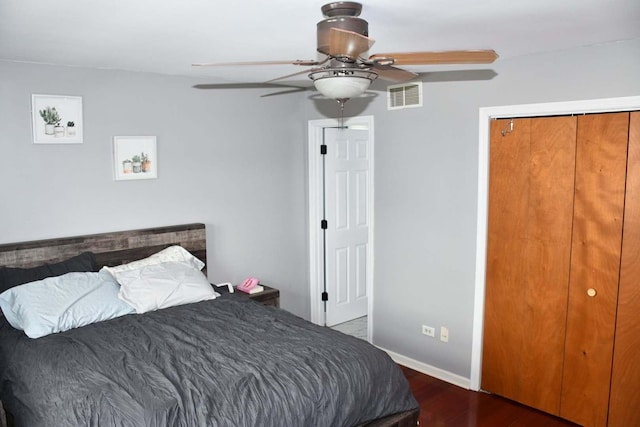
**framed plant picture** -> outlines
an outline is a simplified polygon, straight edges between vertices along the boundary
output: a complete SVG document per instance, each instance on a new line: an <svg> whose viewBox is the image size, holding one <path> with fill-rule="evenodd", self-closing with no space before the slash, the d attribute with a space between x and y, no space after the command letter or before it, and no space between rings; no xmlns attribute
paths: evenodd
<svg viewBox="0 0 640 427"><path fill-rule="evenodd" d="M157 178L157 168L158 164L156 140L156 136L114 136L114 171L116 180L128 180L151 179Z"/></svg>
<svg viewBox="0 0 640 427"><path fill-rule="evenodd" d="M44 95L32 94L32 126L33 144L39 144L83 143L82 97L76 96Z"/></svg>

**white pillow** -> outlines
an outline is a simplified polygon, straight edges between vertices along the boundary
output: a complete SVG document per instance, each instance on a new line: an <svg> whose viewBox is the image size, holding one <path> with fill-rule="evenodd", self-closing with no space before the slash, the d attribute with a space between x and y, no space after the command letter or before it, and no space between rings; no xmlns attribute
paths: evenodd
<svg viewBox="0 0 640 427"><path fill-rule="evenodd" d="M120 271L114 274L121 287L118 297L135 308L137 313L142 313L168 307L207 300L213 299L220 295L214 291L204 274L188 263L171 261L162 263L149 265L133 270Z"/></svg>
<svg viewBox="0 0 640 427"><path fill-rule="evenodd" d="M28 283L14 287L0 294L0 306L6 318L13 327L23 331L31 338L36 338L136 312L133 308L118 298L119 286L110 274L100 273L73 272Z"/></svg>
<svg viewBox="0 0 640 427"><path fill-rule="evenodd" d="M181 246L175 245L164 249L146 258L128 263L112 267L105 266L101 270L109 271L114 276L119 272L138 269L145 266L154 265L166 262L182 262L190 265L198 270L202 270L205 264Z"/></svg>

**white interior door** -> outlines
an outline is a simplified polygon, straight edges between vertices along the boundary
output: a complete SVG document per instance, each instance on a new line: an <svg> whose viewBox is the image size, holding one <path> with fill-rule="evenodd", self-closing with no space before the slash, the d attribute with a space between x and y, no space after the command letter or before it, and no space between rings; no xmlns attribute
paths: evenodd
<svg viewBox="0 0 640 427"><path fill-rule="evenodd" d="M370 261L369 240L369 201L371 188L369 167L371 150L368 130L357 130L345 128L325 128L324 142L327 147L324 157L325 197L324 211L327 222L325 233L325 283L327 295L326 310L326 325L331 326L367 315L368 311L368 296L367 287Z"/></svg>

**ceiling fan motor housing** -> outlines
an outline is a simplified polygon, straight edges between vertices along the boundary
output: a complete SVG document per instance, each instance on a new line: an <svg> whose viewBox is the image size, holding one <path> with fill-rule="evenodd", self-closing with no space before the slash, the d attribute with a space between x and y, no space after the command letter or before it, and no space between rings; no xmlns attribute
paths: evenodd
<svg viewBox="0 0 640 427"><path fill-rule="evenodd" d="M324 54L329 54L329 39L330 29L333 28L354 32L362 35L368 38L368 22L358 17L362 8L362 4L355 2L344 2L340 1L326 4L321 9L325 18L321 21L317 23L317 51Z"/></svg>

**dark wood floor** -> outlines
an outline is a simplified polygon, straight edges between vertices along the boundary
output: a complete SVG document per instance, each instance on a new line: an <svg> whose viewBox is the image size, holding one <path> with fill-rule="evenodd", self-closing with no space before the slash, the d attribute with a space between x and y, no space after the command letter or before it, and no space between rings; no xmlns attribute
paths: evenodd
<svg viewBox="0 0 640 427"><path fill-rule="evenodd" d="M542 427L577 426L572 423L494 395L470 391L401 366L414 394L420 405L420 427L455 427L459 426L470 427L505 427L509 426L526 427Z"/></svg>

